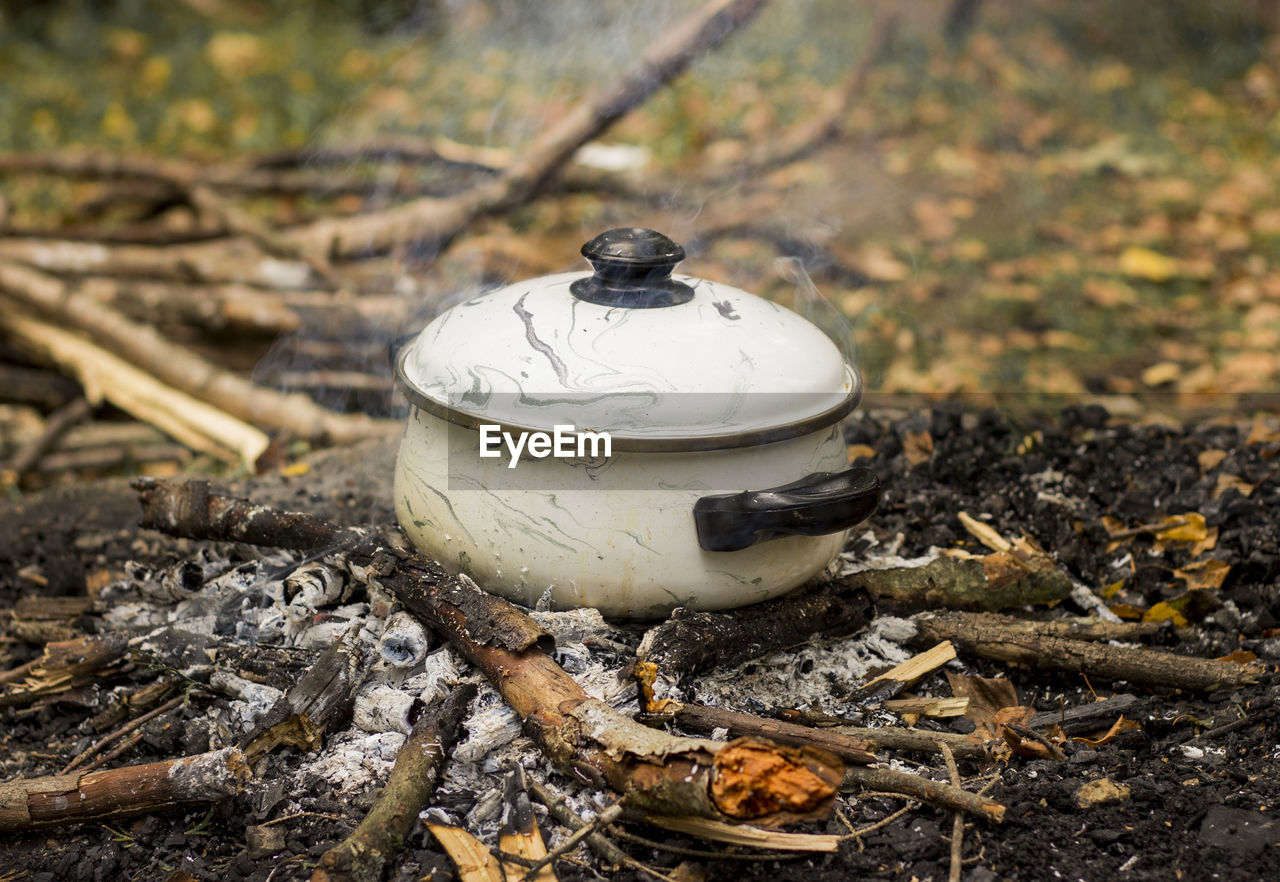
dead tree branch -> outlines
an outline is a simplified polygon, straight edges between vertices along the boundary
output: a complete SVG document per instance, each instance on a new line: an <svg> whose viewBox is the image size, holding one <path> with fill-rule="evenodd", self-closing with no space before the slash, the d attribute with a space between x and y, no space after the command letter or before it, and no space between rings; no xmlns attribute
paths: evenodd
<svg viewBox="0 0 1280 882"><path fill-rule="evenodd" d="M161 337L152 327L132 321L112 308L77 293L55 277L10 261L0 261L0 292L27 307L93 336L95 340L170 386L222 410L247 423L275 430L286 430L305 438L323 437L341 443L388 433L388 424L360 415L338 414L316 405L310 398L297 393L287 395L258 386Z"/></svg>
<svg viewBox="0 0 1280 882"><path fill-rule="evenodd" d="M374 805L361 823L347 838L323 854L311 882L368 881L381 879L385 865L400 850L420 811L430 800L439 782L445 762L457 739L466 710L476 691L475 685L463 684L455 689L442 705L424 714L415 724L408 738L398 752L390 777Z"/></svg>
<svg viewBox="0 0 1280 882"><path fill-rule="evenodd" d="M188 757L103 771L50 776L0 784L0 831L24 831L85 822L101 822L203 802L215 802L240 791L252 774L243 754L235 747Z"/></svg>
<svg viewBox="0 0 1280 882"><path fill-rule="evenodd" d="M363 531L343 530L303 514L284 513L211 493L202 481L177 486L144 480L136 482L144 508L143 525L190 538L254 542L318 551L342 542L348 559L397 596L406 608L441 633L492 680L550 759L564 773L626 795L630 805L656 813L712 817L720 820L780 823L799 818L826 816L833 803L842 763L825 751L787 747L747 737L726 743L670 736L647 728L588 695L550 656L550 636L510 603L484 593L468 579L447 573L440 565ZM291 537L298 543L279 541Z"/></svg>
<svg viewBox="0 0 1280 882"><path fill-rule="evenodd" d="M701 612L680 608L669 619L646 632L638 651L639 660L656 665L660 674L675 677L693 674L716 667L730 667L771 652L796 646L815 638L847 636L866 626L873 613L871 602L864 591L830 586L820 589L796 592L777 599L727 612Z"/></svg>
<svg viewBox="0 0 1280 882"><path fill-rule="evenodd" d="M1115 681L1121 680L1152 685L1206 691L1243 686L1256 681L1264 670L1258 663L1243 665L1230 661L1183 656L1142 647L1119 646L1027 632L1026 623L1002 616L956 612L919 614L914 619L919 629L919 639L933 641L950 639L963 650L982 657L1044 670L1070 671Z"/></svg>

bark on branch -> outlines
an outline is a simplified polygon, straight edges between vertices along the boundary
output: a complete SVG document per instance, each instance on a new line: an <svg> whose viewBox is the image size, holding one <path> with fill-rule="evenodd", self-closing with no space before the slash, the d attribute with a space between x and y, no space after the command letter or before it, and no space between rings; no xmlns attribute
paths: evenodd
<svg viewBox="0 0 1280 882"><path fill-rule="evenodd" d="M982 657L1044 670L1079 672L1093 677L1204 691L1243 686L1256 681L1264 671L1260 665L1178 655L1142 647L1114 646L1108 644L1039 633L1025 622L991 614L949 612L918 614L914 620L919 629L919 639L930 641L951 640L962 649Z"/></svg>
<svg viewBox="0 0 1280 882"><path fill-rule="evenodd" d="M235 747L194 756L110 770L43 777L0 784L0 831L24 831L90 821L99 822L159 811L193 803L218 801L239 791L251 776L249 765L242 753Z"/></svg>
<svg viewBox="0 0 1280 882"><path fill-rule="evenodd" d="M375 534L338 528L302 514L280 512L211 493L202 481L177 486L144 480L137 483L144 509L143 525L190 538L256 542L316 551L341 542L348 560L397 596L406 608L441 633L491 679L553 763L565 774L624 794L632 806L660 814L695 815L723 820L776 823L828 814L844 769L838 758L818 749L787 747L759 739L742 738L726 743L677 737L649 729L590 696L550 657L550 637L513 605L483 592L468 579L451 575L443 567Z"/></svg>

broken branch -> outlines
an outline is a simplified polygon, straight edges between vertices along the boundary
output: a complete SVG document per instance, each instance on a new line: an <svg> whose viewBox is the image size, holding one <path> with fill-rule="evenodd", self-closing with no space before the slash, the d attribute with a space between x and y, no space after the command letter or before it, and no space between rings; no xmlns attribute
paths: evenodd
<svg viewBox="0 0 1280 882"><path fill-rule="evenodd" d="M1026 622L990 614L947 612L918 614L913 620L919 628L919 639L930 641L949 639L966 651L982 657L1039 669L1077 672L1093 677L1204 691L1243 686L1256 681L1262 673L1261 665L1177 655L1143 647L1119 646L1027 632Z"/></svg>
<svg viewBox="0 0 1280 882"><path fill-rule="evenodd" d="M442 705L421 717L398 752L389 778L375 804L357 828L343 841L325 852L312 876L312 882L351 880L358 882L380 879L386 864L400 849L418 817L419 812L435 792L446 760L457 740L463 717L476 691L475 685L463 684L454 689Z"/></svg>
<svg viewBox="0 0 1280 882"><path fill-rule="evenodd" d="M43 777L0 784L0 831L24 831L76 823L105 821L164 810L192 803L217 801L240 791L251 775L248 762L237 748L224 749L188 757L103 771Z"/></svg>

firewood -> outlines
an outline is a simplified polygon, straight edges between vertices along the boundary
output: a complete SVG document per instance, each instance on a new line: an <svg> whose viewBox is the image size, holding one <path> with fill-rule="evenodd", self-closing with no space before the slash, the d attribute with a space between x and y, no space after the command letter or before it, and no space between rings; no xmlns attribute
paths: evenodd
<svg viewBox="0 0 1280 882"><path fill-rule="evenodd" d="M53 276L7 261L0 261L0 292L31 309L92 335L97 343L153 375L156 379L253 425L290 432L303 438L326 438L339 443L389 432L389 425L360 415L336 414L317 405L302 394L286 395L254 384L161 337L152 327L134 322L108 306L77 293Z"/></svg>
<svg viewBox="0 0 1280 882"><path fill-rule="evenodd" d="M898 610L905 612L938 608L993 611L1032 604L1056 603L1071 595L1073 586L1069 577L1054 564L1027 568L1008 552L994 552L984 556L958 556L944 552L923 565L866 570L841 578L837 584L862 588L879 600L888 601Z"/></svg>
<svg viewBox="0 0 1280 882"><path fill-rule="evenodd" d="M877 762L873 743L827 729L813 729L791 723L768 719L722 707L687 704L666 700L658 703L640 717L641 721L651 725L660 725L672 721L682 728L695 732L710 733L718 729L726 729L734 735L765 738L783 744L814 747L830 752L849 762L867 765Z"/></svg>
<svg viewBox="0 0 1280 882"><path fill-rule="evenodd" d="M713 48L755 17L767 0L713 0L670 28L646 50L639 61L606 86L581 101L510 162L494 180L449 199L423 198L383 211L349 218L323 219L284 233L284 237L305 252L340 258L385 251L401 243L445 244L478 218L502 208L521 204L564 165L574 152L687 68L695 58Z"/></svg>
<svg viewBox="0 0 1280 882"><path fill-rule="evenodd" d="M464 684L457 687L439 707L429 709L416 723L398 753L389 778L364 820L346 839L325 852L312 876L312 882L351 880L359 882L382 879L383 869L402 847L421 810L430 800L441 778L444 765L458 737L467 708L476 693L475 685Z"/></svg>
<svg viewBox="0 0 1280 882"><path fill-rule="evenodd" d="M1256 663L1242 665L1232 661L1191 657L1140 647L1120 646L1028 632L1026 622L991 614L948 612L918 614L913 620L919 629L918 639L932 641L950 639L965 651L982 657L1039 669L1078 672L1095 678L1205 691L1243 686L1257 681L1264 669Z"/></svg>
<svg viewBox="0 0 1280 882"><path fill-rule="evenodd" d="M104 771L84 772L0 783L0 831L19 832L85 822L100 822L160 811L194 803L215 802L240 791L251 776L245 756L237 748L226 748L203 754Z"/></svg>
<svg viewBox="0 0 1280 882"><path fill-rule="evenodd" d="M866 626L872 615L871 602L864 591L834 586L790 593L780 598L730 611L704 612L679 608L664 622L646 632L638 651L639 660L657 665L659 674L673 678L697 673L719 666L730 667L777 650L791 648L818 637L848 636Z"/></svg>
<svg viewBox="0 0 1280 882"><path fill-rule="evenodd" d="M106 400L140 420L150 423L190 447L229 462L253 462L268 447L269 439L261 431L221 410L163 383L119 357L95 345L87 339L40 320L0 297L0 327L80 379L90 400Z"/></svg>
<svg viewBox="0 0 1280 882"><path fill-rule="evenodd" d="M564 773L597 786L608 786L627 797L633 807L663 814L707 816L721 820L772 823L825 816L832 807L843 764L832 754L811 748L792 748L757 739L742 738L726 743L671 736L647 728L589 695L551 658L551 637L515 606L480 590L474 583L380 535L354 529L343 530L305 514L281 512L211 493L205 482L176 485L142 479L135 482L143 504L143 525L184 537L280 545L315 552L340 546L348 561L392 593L409 610L445 637L491 679L551 761Z"/></svg>
<svg viewBox="0 0 1280 882"><path fill-rule="evenodd" d="M53 411L78 397L81 393L76 383L51 371L8 364L0 364L0 396L5 402L30 405L44 411Z"/></svg>
<svg viewBox="0 0 1280 882"><path fill-rule="evenodd" d="M6 237L0 240L0 258L34 267L48 273L72 275L106 275L171 281L181 283L217 283L246 284L278 289L314 289L317 282L312 269L305 263L264 256L255 244L242 237L222 238L187 244L163 245L107 245L97 242L56 239Z"/></svg>
<svg viewBox="0 0 1280 882"><path fill-rule="evenodd" d="M367 662L359 643L358 626L353 626L324 652L291 689L282 696L241 740L239 745L251 759L256 759L281 744L289 744L301 750L313 750L322 745L324 736L349 721L355 692L361 682L360 672Z"/></svg>
<svg viewBox="0 0 1280 882"><path fill-rule="evenodd" d="M43 697L60 694L123 672L129 662L125 637L108 633L48 644L40 657L10 671L0 673L0 708L25 705Z"/></svg>

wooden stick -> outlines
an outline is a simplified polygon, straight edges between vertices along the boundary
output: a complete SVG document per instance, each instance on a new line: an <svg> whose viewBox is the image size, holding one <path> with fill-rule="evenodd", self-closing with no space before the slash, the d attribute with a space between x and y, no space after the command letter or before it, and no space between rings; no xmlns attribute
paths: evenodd
<svg viewBox="0 0 1280 882"><path fill-rule="evenodd" d="M767 0L712 0L681 22L666 30L662 38L648 48L638 62L605 87L586 98L544 132L493 181L449 199L423 198L385 211L349 218L319 220L283 235L305 252L338 257L350 257L372 252L384 252L403 242L443 246L478 217L525 201L580 148L688 67L696 57L714 48L757 14Z"/></svg>
<svg viewBox="0 0 1280 882"><path fill-rule="evenodd" d="M152 719L176 707L184 701L186 696L180 694L161 705L143 714L116 730L100 739L75 757L61 770L60 774L65 775L79 767L109 745L133 732Z"/></svg>
<svg viewBox="0 0 1280 882"><path fill-rule="evenodd" d="M963 864L963 842L964 816L963 812L957 810L954 814L950 847L949 882L960 882ZM962 787L962 782L955 758L950 749L945 742L939 742L939 747L942 753L949 772L952 786L958 789Z"/></svg>
<svg viewBox="0 0 1280 882"><path fill-rule="evenodd" d="M659 673L674 677L701 672L716 667L730 667L771 652L799 645L817 637L836 637L851 634L866 626L874 611L866 592L841 586L825 586L820 590L800 591L766 602L729 611L703 612L679 608L664 622L646 632L638 650L639 660L657 665Z"/></svg>
<svg viewBox="0 0 1280 882"><path fill-rule="evenodd" d="M0 673L0 685L7 687L0 690L0 708L25 705L46 696L59 694L93 682L100 682L105 678L121 672L128 663L126 641L124 637L116 634L90 636L47 644L40 657L8 672Z"/></svg>
<svg viewBox="0 0 1280 882"><path fill-rule="evenodd" d="M0 291L26 306L92 335L98 344L115 352L163 382L250 424L290 432L302 438L326 438L339 444L387 433L390 427L384 422L357 415L338 414L320 407L303 394L284 395L254 384L219 367L191 351L166 341L150 326L134 322L112 308L73 291L56 278L9 261L0 261Z"/></svg>
<svg viewBox="0 0 1280 882"><path fill-rule="evenodd" d="M254 462L268 446L270 440L261 431L225 412L161 382L149 374L82 337L40 320L0 296L0 327L41 353L77 378L85 388L86 396L91 401L106 400L140 420L151 424L188 446L229 462Z"/></svg>
<svg viewBox="0 0 1280 882"><path fill-rule="evenodd" d="M944 641L916 655L857 688L847 701L850 706L861 707L882 702L895 696L928 674L957 657L954 647L949 641Z"/></svg>
<svg viewBox="0 0 1280 882"><path fill-rule="evenodd" d="M797 724L767 719L726 708L701 705L683 704L667 700L640 716L641 721L649 725L660 725L673 721L682 728L701 733L710 733L717 729L727 729L734 735L766 738L784 744L813 746L834 754L850 762L867 765L878 761L870 742L852 738L845 734L826 729L812 729Z"/></svg>
<svg viewBox="0 0 1280 882"><path fill-rule="evenodd" d="M572 810L564 799L531 777L527 783L534 795L547 809L549 814L562 824L577 833L584 832L587 845L600 857L614 867L635 864L633 859L604 836L594 830L594 824L586 821Z"/></svg>
<svg viewBox="0 0 1280 882"><path fill-rule="evenodd" d="M248 762L237 748L224 749L188 757L111 770L36 778L0 784L0 831L17 832L87 822L99 822L159 811L193 803L215 802L240 791L251 776Z"/></svg>
<svg viewBox="0 0 1280 882"><path fill-rule="evenodd" d="M87 419L92 413L92 406L83 398L77 398L50 415L41 434L17 450L0 472L0 488L15 485L22 476L33 468L44 454L74 425Z"/></svg>
<svg viewBox="0 0 1280 882"><path fill-rule="evenodd" d="M221 283L246 284L277 289L313 289L318 281L308 264L263 255L252 241L244 237L221 238L188 244L158 245L105 245L101 243L61 239L10 237L0 238L0 258L28 265L52 273L71 275L105 275L165 280L183 283Z"/></svg>
<svg viewBox="0 0 1280 882"><path fill-rule="evenodd" d="M298 541L289 547L315 551L341 544L347 556L398 598L408 610L436 629L489 677L554 764L565 773L598 786L607 785L627 797L631 806L658 813L769 823L825 816L833 805L842 762L822 750L788 747L747 737L726 743L676 737L653 731L589 696L552 658L550 636L512 604L484 593L471 580L451 574L438 564L364 531L341 529L300 513L283 513L211 493L205 482L171 485L145 480L135 481L144 508L143 525L186 537L277 544L290 537Z"/></svg>
<svg viewBox="0 0 1280 882"><path fill-rule="evenodd" d="M920 776L883 767L851 766L846 769L846 784L856 784L869 789L902 794L934 805L983 817L998 823L1002 821L1005 811L1003 805L956 787Z"/></svg>
<svg viewBox="0 0 1280 882"><path fill-rule="evenodd" d="M388 781L364 820L347 838L324 853L311 877L312 882L376 880L382 878L383 869L401 849L421 810L431 799L440 780L446 760L456 743L467 709L477 690L473 684L462 684L454 689L440 706L430 709L417 721L398 753Z"/></svg>
<svg viewBox="0 0 1280 882"><path fill-rule="evenodd" d="M966 651L982 657L1039 669L1076 672L1099 678L1205 691L1237 687L1256 682L1264 668L1256 663L1243 665L1230 661L1190 657L1139 647L1120 646L1027 633L1024 622L1002 616L956 612L918 614L913 620L919 629L918 639L931 641L950 639Z"/></svg>

